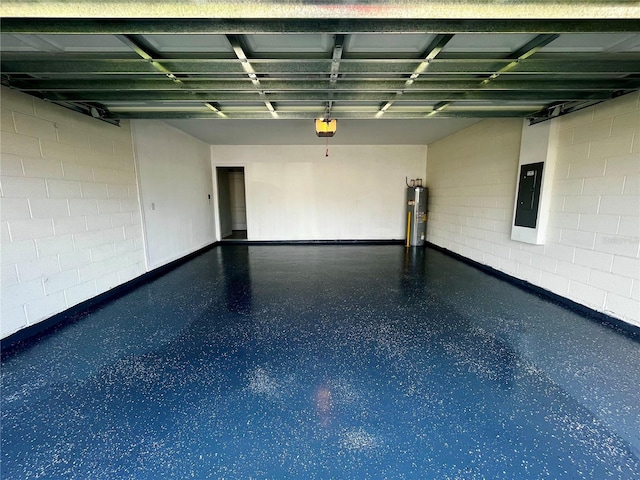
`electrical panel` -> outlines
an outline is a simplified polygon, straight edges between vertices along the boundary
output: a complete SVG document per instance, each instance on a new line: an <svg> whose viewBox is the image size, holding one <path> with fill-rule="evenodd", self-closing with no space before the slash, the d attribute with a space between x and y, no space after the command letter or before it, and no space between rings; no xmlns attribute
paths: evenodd
<svg viewBox="0 0 640 480"><path fill-rule="evenodd" d="M518 188L515 216L515 226L531 228L536 228L537 224L539 206L544 162L540 162L525 165L521 165Z"/></svg>

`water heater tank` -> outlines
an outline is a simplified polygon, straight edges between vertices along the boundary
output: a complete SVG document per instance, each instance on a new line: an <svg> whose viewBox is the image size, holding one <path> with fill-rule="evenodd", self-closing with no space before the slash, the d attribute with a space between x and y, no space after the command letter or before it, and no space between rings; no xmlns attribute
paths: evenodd
<svg viewBox="0 0 640 480"><path fill-rule="evenodd" d="M424 187L407 187L407 201L407 239L406 246L422 246L425 244L426 230L427 204L427 189Z"/></svg>

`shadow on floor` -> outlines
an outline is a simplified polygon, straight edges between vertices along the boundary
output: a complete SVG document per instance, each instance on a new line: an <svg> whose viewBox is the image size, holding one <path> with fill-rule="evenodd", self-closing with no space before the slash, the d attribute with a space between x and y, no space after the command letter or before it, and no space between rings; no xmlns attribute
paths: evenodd
<svg viewBox="0 0 640 480"><path fill-rule="evenodd" d="M233 230L231 235L229 235L225 237L223 237L223 240L246 240L247 238L247 230Z"/></svg>

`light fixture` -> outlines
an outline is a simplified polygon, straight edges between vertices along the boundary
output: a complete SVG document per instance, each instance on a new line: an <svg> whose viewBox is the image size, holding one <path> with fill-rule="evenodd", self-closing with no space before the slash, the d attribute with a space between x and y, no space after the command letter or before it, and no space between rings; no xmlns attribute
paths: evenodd
<svg viewBox="0 0 640 480"><path fill-rule="evenodd" d="M337 127L337 120L333 119L332 120L328 119L315 119L315 125L316 135L319 137L332 137L335 135Z"/></svg>

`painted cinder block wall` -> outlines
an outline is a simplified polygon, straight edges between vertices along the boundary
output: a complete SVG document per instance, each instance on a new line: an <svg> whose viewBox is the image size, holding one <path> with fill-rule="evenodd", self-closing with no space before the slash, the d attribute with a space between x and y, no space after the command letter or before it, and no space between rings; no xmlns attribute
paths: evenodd
<svg viewBox="0 0 640 480"><path fill-rule="evenodd" d="M636 92L559 118L560 136L552 195L548 234L544 245L531 245L510 240L510 235L522 124L520 119L492 119L481 122L429 146L426 177L430 192L427 239L434 244L563 296L601 312L640 326L640 94Z"/></svg>
<svg viewBox="0 0 640 480"><path fill-rule="evenodd" d="M0 213L1 239L0 260L2 271L0 289L1 309L0 336L4 337L20 329L38 322L140 275L145 271L140 209L130 128L127 122L114 126L3 87L1 91L2 108L0 146Z"/></svg>

